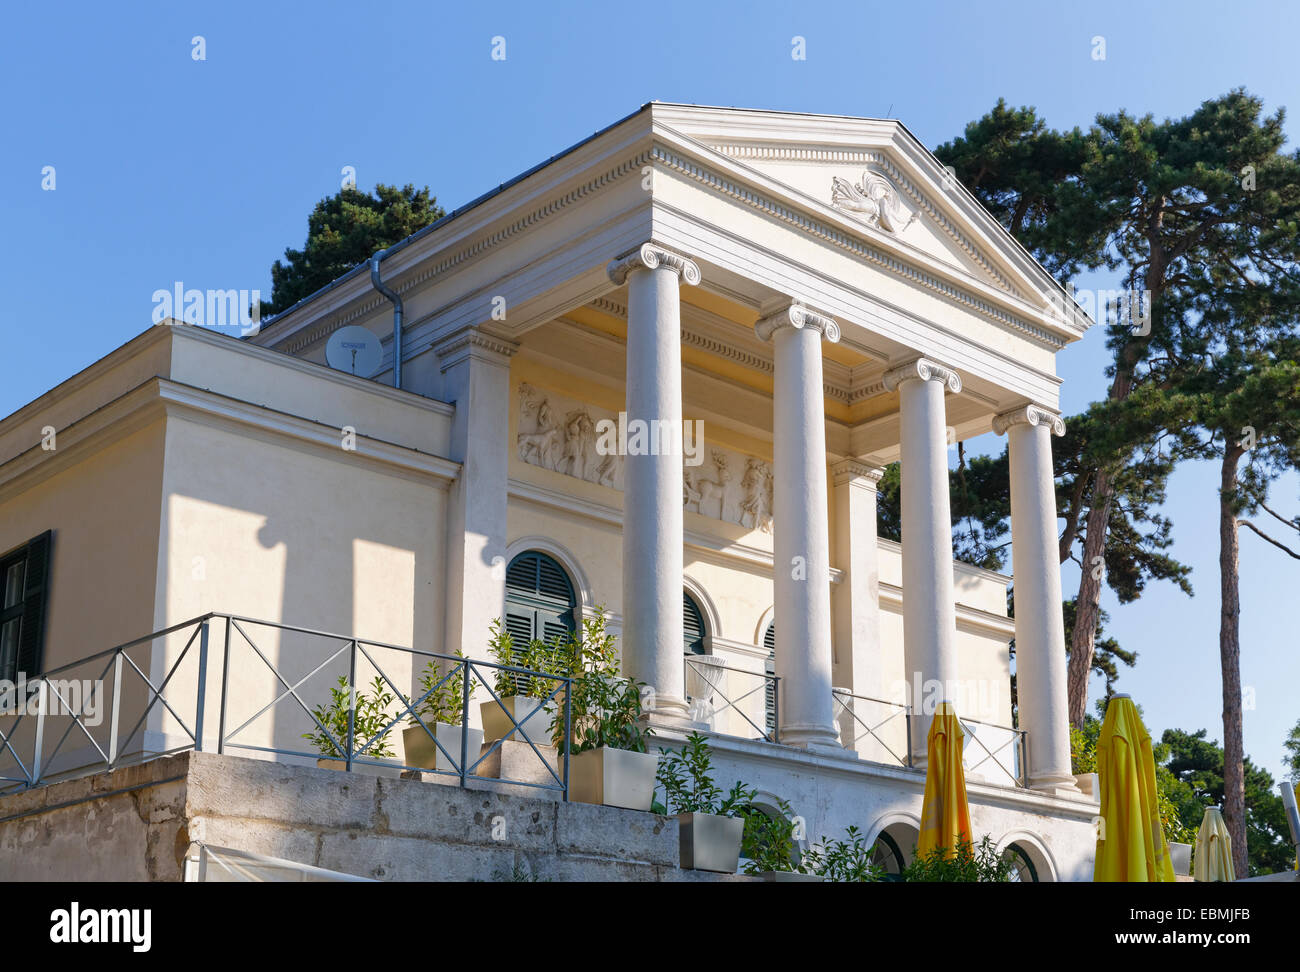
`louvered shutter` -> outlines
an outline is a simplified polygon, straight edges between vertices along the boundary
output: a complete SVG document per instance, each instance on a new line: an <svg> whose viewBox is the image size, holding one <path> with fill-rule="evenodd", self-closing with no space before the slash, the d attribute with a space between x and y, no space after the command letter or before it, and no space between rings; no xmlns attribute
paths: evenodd
<svg viewBox="0 0 1300 972"><path fill-rule="evenodd" d="M28 542L25 552L25 566L16 665L16 672L25 674L28 679L40 674L42 670L52 532L48 531Z"/></svg>
<svg viewBox="0 0 1300 972"><path fill-rule="evenodd" d="M698 605L689 594L683 593L683 643L685 652L693 654L705 654L706 628L702 613Z"/></svg>
<svg viewBox="0 0 1300 972"><path fill-rule="evenodd" d="M765 700L765 725L769 739L775 739L776 723L776 692L774 682L768 678L765 682L764 696ZM764 635L763 646L767 651L768 657L765 663L765 670L768 675L773 675L775 671L775 625L773 620L769 625Z"/></svg>
<svg viewBox="0 0 1300 972"><path fill-rule="evenodd" d="M558 638L562 639L575 629L576 600L571 582L563 569L553 558L536 551L528 551L516 557L507 568L506 626L517 648L522 648L535 638L548 642Z"/></svg>

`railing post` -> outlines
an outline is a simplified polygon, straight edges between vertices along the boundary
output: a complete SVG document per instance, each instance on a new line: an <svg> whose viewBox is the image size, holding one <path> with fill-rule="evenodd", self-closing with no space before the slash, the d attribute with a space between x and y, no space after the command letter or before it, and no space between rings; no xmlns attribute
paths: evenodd
<svg viewBox="0 0 1300 972"><path fill-rule="evenodd" d="M905 712L906 740L906 767L913 768L915 763L912 745L912 714L910 705L905 705Z"/></svg>
<svg viewBox="0 0 1300 972"><path fill-rule="evenodd" d="M209 622L206 618L200 624L200 641L194 740L194 747L196 752L203 752L203 730L209 637Z"/></svg>
<svg viewBox="0 0 1300 972"><path fill-rule="evenodd" d="M112 770L115 766L118 754L119 740L119 727L122 675L123 671L122 652L114 653L113 670L113 692L111 704L108 770Z"/></svg>
<svg viewBox="0 0 1300 972"><path fill-rule="evenodd" d="M219 719L219 731L217 745L217 754L223 754L224 750L226 731L227 703L227 691L229 680L231 620L226 616L223 655L223 661L221 685Z"/></svg>
<svg viewBox="0 0 1300 972"><path fill-rule="evenodd" d="M472 686L470 681L473 675L469 659L465 659L462 663L463 667L462 686L462 698L460 764L460 785L464 788L467 784L467 769L469 729L469 702Z"/></svg>
<svg viewBox="0 0 1300 972"><path fill-rule="evenodd" d="M356 641L352 640L349 644L349 692L347 722L347 733L345 757L345 770L351 773L353 760L355 721L355 711L357 695L356 678Z"/></svg>
<svg viewBox="0 0 1300 972"><path fill-rule="evenodd" d="M43 748L46 710L47 706L48 688L47 682L43 678L38 682L37 697L37 719L32 770L32 786L38 785L42 774Z"/></svg>
<svg viewBox="0 0 1300 972"><path fill-rule="evenodd" d="M564 735L563 802L569 802L570 763L571 751L571 701L572 679L568 678L565 685L565 708L564 715L565 731Z"/></svg>

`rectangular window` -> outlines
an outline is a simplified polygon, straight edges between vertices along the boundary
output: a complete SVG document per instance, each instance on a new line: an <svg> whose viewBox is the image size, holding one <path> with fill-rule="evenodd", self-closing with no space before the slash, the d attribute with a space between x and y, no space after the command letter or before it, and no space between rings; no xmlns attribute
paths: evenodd
<svg viewBox="0 0 1300 972"><path fill-rule="evenodd" d="M42 672L45 613L48 590L48 576L52 533L48 531L20 547L0 556L0 679L16 681L19 674L31 679Z"/></svg>

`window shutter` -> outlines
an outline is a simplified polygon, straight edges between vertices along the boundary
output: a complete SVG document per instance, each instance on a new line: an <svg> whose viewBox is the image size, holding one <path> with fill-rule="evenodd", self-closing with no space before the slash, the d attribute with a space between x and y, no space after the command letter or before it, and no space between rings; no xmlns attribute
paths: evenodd
<svg viewBox="0 0 1300 972"><path fill-rule="evenodd" d="M24 604L20 634L17 669L32 679L42 671L50 556L52 544L52 531L48 531L29 542L27 552L26 575L24 594Z"/></svg>
<svg viewBox="0 0 1300 972"><path fill-rule="evenodd" d="M576 599L572 585L564 569L552 558L537 551L528 551L516 557L507 568L506 626L518 650L524 648L531 640L538 639L548 642L564 638L575 629Z"/></svg>
<svg viewBox="0 0 1300 972"><path fill-rule="evenodd" d="M766 679L764 688L765 706L765 723L768 736L774 738L776 727L776 694L774 683L771 679ZM768 675L773 675L775 671L775 625L774 620L769 625L764 635L763 646L768 651L768 658L765 664L765 670Z"/></svg>
<svg viewBox="0 0 1300 972"><path fill-rule="evenodd" d="M702 613L694 599L689 594L683 593L683 643L685 652L693 654L704 654L706 629Z"/></svg>

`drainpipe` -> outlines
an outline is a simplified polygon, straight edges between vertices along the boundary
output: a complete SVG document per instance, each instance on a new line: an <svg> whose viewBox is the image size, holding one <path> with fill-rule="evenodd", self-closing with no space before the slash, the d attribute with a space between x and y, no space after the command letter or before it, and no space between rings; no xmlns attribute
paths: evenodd
<svg viewBox="0 0 1300 972"><path fill-rule="evenodd" d="M392 302L394 306L393 321L393 387L401 389L403 305L400 296L382 282L380 275L380 263L387 254L389 249L378 250L370 259L370 268L372 284L377 291Z"/></svg>

